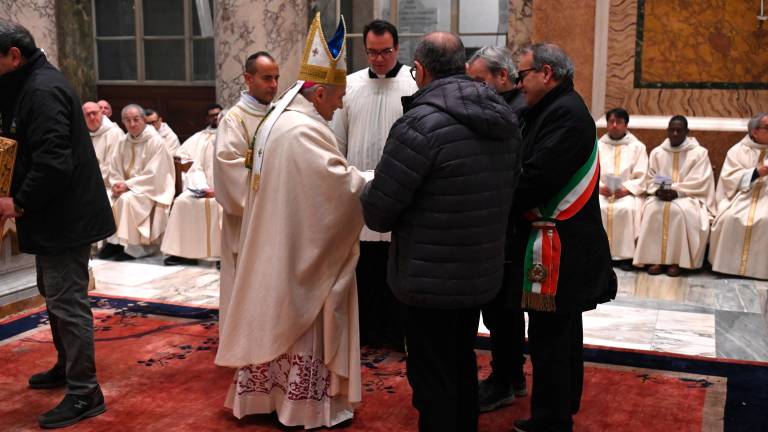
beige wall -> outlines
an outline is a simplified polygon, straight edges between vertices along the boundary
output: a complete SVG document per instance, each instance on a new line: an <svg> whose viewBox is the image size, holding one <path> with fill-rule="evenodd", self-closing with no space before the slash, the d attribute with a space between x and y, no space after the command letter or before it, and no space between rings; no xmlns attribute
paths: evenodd
<svg viewBox="0 0 768 432"><path fill-rule="evenodd" d="M35 39L37 46L43 49L46 53L49 61L55 65L58 65L58 54L56 36L55 0L0 0L0 18L6 19L21 24L29 30Z"/></svg>

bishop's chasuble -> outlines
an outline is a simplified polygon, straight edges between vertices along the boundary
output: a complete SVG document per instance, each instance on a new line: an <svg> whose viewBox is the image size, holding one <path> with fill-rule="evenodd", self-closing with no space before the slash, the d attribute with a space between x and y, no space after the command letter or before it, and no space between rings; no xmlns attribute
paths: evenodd
<svg viewBox="0 0 768 432"><path fill-rule="evenodd" d="M219 122L215 147L215 155L213 168L216 200L223 208L221 223L220 270L220 304L219 321L221 329L226 318L230 295L235 275L243 211L248 191L248 170L245 166L245 155L258 126L265 115L268 107L260 103L246 92L243 91L239 102L225 113Z"/></svg>
<svg viewBox="0 0 768 432"><path fill-rule="evenodd" d="M365 183L364 177L339 152L333 132L311 103L298 94L276 121L268 137L257 191L251 187L245 208L237 272L225 322L221 329L219 350L215 361L219 365L238 368L226 402L236 416L276 411L282 424L310 428L335 425L352 417L354 405L361 400L358 312L355 272L359 251L358 237L363 224L360 196Z"/></svg>
<svg viewBox="0 0 768 432"><path fill-rule="evenodd" d="M678 147L672 147L667 139L650 153L648 173L646 177L646 191L649 197L644 203L641 216L639 236L633 264L637 266L648 264L678 265L684 268L694 269L702 266L708 238L711 220L715 206L715 187L712 169L707 150L699 144L695 138L689 137ZM678 198L671 201L663 201L654 195L660 186L654 179L659 175L671 178L671 188L678 192Z"/></svg>
<svg viewBox="0 0 768 432"><path fill-rule="evenodd" d="M753 177L756 167L766 164L768 145L757 144L748 135L728 151L718 182L716 194L718 214L712 228L709 257L713 270L719 272L768 280L768 254L764 250L768 242L768 182L765 177Z"/></svg>
<svg viewBox="0 0 768 432"><path fill-rule="evenodd" d="M640 211L644 201L645 183L645 177L648 165L648 158L645 145L628 131L625 136L619 140L614 140L607 134L601 137L598 144L601 171L600 186L605 186L613 181L608 179L612 177L631 193L621 198L599 196L602 220L609 241L612 258L616 260L633 259L635 250L635 243L639 229Z"/></svg>
<svg viewBox="0 0 768 432"><path fill-rule="evenodd" d="M111 161L109 181L113 185L120 182L126 183L129 190L113 200L113 211L117 228L115 236L122 246L144 246L156 244L165 230L169 209L175 193L174 186L175 173L171 154L167 149L163 140L151 126L147 126L137 138L127 133L115 151Z"/></svg>
<svg viewBox="0 0 768 432"><path fill-rule="evenodd" d="M214 198L197 197L188 189L180 194L174 201L161 247L161 251L166 254L194 259L216 259L220 256L221 234L221 207ZM206 129L186 141L182 148L193 145L185 150L196 154L185 154L185 159L193 160L192 165L187 173L186 178L187 187L197 190L202 190L214 188L213 165L215 141L215 129ZM195 137L199 137L197 141L189 142Z"/></svg>

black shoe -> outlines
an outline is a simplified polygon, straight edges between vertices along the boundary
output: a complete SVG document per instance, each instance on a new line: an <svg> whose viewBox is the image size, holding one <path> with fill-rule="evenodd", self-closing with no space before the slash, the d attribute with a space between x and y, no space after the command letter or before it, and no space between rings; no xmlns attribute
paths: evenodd
<svg viewBox="0 0 768 432"><path fill-rule="evenodd" d="M637 268L633 266L632 261L633 260L622 260L618 262L618 266L621 270L629 272L630 271L635 271Z"/></svg>
<svg viewBox="0 0 768 432"><path fill-rule="evenodd" d="M221 269L221 261L216 261L216 269L220 271Z"/></svg>
<svg viewBox="0 0 768 432"><path fill-rule="evenodd" d="M48 371L35 374L29 378L28 382L31 389L49 389L63 387L66 385L66 374L59 368L55 366Z"/></svg>
<svg viewBox="0 0 768 432"><path fill-rule="evenodd" d="M108 243L106 243L102 249L97 253L97 258L107 260L105 259L110 259L114 257L119 254L124 252L124 246Z"/></svg>
<svg viewBox="0 0 768 432"><path fill-rule="evenodd" d="M120 262L134 260L137 258L128 254L123 251L121 251L110 259L114 261Z"/></svg>
<svg viewBox="0 0 768 432"><path fill-rule="evenodd" d="M501 384L495 381L492 374L490 377L479 382L478 390L479 396L479 411L482 413L492 411L504 406L510 405L514 402L515 396L514 386Z"/></svg>
<svg viewBox="0 0 768 432"><path fill-rule="evenodd" d="M54 428L60 428L72 425L84 419L99 415L106 411L106 407L100 387L97 387L96 390L89 395L79 395L67 394L61 402L53 409L41 415L38 419L39 425L43 428L49 429Z"/></svg>
<svg viewBox="0 0 768 432"><path fill-rule="evenodd" d="M198 260L181 257L177 256L169 255L164 260L164 265L168 266L183 265L196 265L198 262Z"/></svg>
<svg viewBox="0 0 768 432"><path fill-rule="evenodd" d="M522 420L518 420L514 421L514 432L533 432L537 431L533 419L526 419Z"/></svg>

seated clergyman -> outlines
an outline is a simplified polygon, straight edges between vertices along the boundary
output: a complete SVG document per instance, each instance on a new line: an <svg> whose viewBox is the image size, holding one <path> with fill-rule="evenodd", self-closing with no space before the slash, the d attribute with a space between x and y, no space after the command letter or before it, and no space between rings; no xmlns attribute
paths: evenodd
<svg viewBox="0 0 768 432"><path fill-rule="evenodd" d="M174 196L174 172L172 156L156 131L145 124L143 108L132 103L122 110L122 121L128 132L115 151L111 160L109 178L113 203L113 211L117 228L116 234L107 240L109 244L98 254L100 258L126 259L148 255L155 251L167 224L168 212Z"/></svg>

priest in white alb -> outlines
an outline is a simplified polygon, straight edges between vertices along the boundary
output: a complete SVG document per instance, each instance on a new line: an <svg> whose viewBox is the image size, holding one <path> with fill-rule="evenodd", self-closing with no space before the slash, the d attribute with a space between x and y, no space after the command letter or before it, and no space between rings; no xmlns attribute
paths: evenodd
<svg viewBox="0 0 768 432"><path fill-rule="evenodd" d="M381 158L388 133L393 123L403 115L402 97L411 95L419 89L410 73L410 67L398 61L400 46L396 27L385 20L373 20L365 25L362 34L368 66L347 76L347 88L343 107L335 112L331 126L335 134L340 151L347 159L348 163L361 170L374 170ZM362 345L386 346L401 350L404 346L404 332L401 321L400 306L387 284L387 264L390 242L390 233L377 233L363 226L360 238L361 253L357 271L360 306L360 332Z"/></svg>
<svg viewBox="0 0 768 432"><path fill-rule="evenodd" d="M117 228L115 235L106 241L110 243L100 252L99 258L112 258L119 260L149 255L157 250L168 219L168 212L174 196L174 170L172 156L162 139L152 127L145 125L143 109L139 106L132 104L123 108L121 118L128 132L115 151L111 161L109 178L113 203L113 211Z"/></svg>
<svg viewBox="0 0 768 432"><path fill-rule="evenodd" d="M216 199L223 209L221 222L220 269L220 299L219 322L221 327L226 318L230 295L234 281L238 254L243 211L248 191L248 170L246 166L246 157L254 135L278 89L279 67L271 55L263 50L249 56L245 61L243 77L248 90L241 91L239 102L227 111L219 123L217 134L213 171L216 188Z"/></svg>
<svg viewBox="0 0 768 432"><path fill-rule="evenodd" d="M696 269L702 266L711 222L715 207L715 189L713 173L707 150L699 144L695 138L687 136L689 132L687 120L684 116L673 116L669 122L667 132L668 138L650 153L648 172L646 178L646 191L649 196L642 209L639 235L633 263L637 267L648 265L648 273L654 275L664 272L669 276L680 276L681 268Z"/></svg>
<svg viewBox="0 0 768 432"><path fill-rule="evenodd" d="M644 199L645 180L648 164L648 157L645 145L627 130L629 119L628 112L620 107L606 112L607 132L599 140L600 171L599 198L603 225L607 234L613 260L621 262L622 267L630 268L635 251L635 244L639 229L640 213Z"/></svg>
<svg viewBox="0 0 768 432"><path fill-rule="evenodd" d="M172 153L173 155L180 146L180 141L175 133L172 129L163 119L158 112L152 109L145 109L145 118L146 124L154 127L163 140L168 150Z"/></svg>
<svg viewBox="0 0 768 432"><path fill-rule="evenodd" d="M322 39L319 13L312 22L297 83L278 100L256 135L249 194L244 213L238 269L226 319L221 329L216 364L237 368L226 402L238 419L249 414L276 412L281 424L306 428L329 427L352 418L355 405L361 400L360 361L355 268L359 253L358 239L363 223L359 196L365 184L365 176L346 162L327 123L341 104L345 89L344 29L343 21L332 38Z"/></svg>
<svg viewBox="0 0 768 432"><path fill-rule="evenodd" d="M87 102L83 104L83 112L96 154L105 187L109 190L111 186L109 182L109 166L112 155L122 139L124 138L125 134L119 126L108 119L104 116L98 104L94 102Z"/></svg>
<svg viewBox="0 0 768 432"><path fill-rule="evenodd" d="M728 151L718 182L716 193L718 210L718 214L713 225L711 234L709 260L714 271L724 273L768 280L768 254L764 251L768 242L768 167L766 158L768 147L768 113L763 112L754 116L748 123L748 134Z"/></svg>
<svg viewBox="0 0 768 432"><path fill-rule="evenodd" d="M174 201L161 246L161 251L168 256L163 260L166 265L193 263L197 260L216 260L220 257L221 234L221 208L215 199L213 168L215 137L215 133L203 135L200 140L201 144L186 150L194 150L196 154L188 154L192 164L186 175L185 190Z"/></svg>

